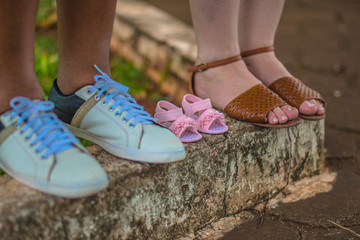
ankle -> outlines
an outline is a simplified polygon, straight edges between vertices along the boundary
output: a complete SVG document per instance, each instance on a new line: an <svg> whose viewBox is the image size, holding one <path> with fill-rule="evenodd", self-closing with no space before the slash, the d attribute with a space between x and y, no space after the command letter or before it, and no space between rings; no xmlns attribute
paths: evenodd
<svg viewBox="0 0 360 240"><path fill-rule="evenodd" d="M221 51L218 50L218 49L215 51L208 51L210 50L204 51L199 51L198 56L195 64L208 63L216 61L217 61L235 56L240 54L240 50L239 47L232 47L234 48L224 49Z"/></svg>
<svg viewBox="0 0 360 240"><path fill-rule="evenodd" d="M254 50L263 48L272 47L274 46L274 43L272 39L266 39L260 38L257 36L253 36L252 38L242 39L240 41L241 44L240 45L241 52L251 51Z"/></svg>
<svg viewBox="0 0 360 240"><path fill-rule="evenodd" d="M73 65L75 66L70 68L59 67L59 70L57 80L57 85L59 89L63 94L68 95L72 94L84 86L94 84L94 76L100 73L92 66L77 66ZM111 76L110 71L110 67L108 63L104 64L97 64L100 69L104 72Z"/></svg>
<svg viewBox="0 0 360 240"><path fill-rule="evenodd" d="M287 70L283 64L278 60L274 52L270 51L272 52L267 52L256 54L249 56L243 58L244 61L249 71L256 77L260 80L268 87L273 81L282 77L293 77Z"/></svg>
<svg viewBox="0 0 360 240"><path fill-rule="evenodd" d="M40 86L37 82L35 84L33 83L30 84L26 82L13 82L16 84L12 84L2 85L0 88L0 96L2 100L0 103L0 113L2 113L10 109L10 102L12 98L20 96L29 98L33 100L38 99L36 100L40 100L44 99L41 87Z"/></svg>
<svg viewBox="0 0 360 240"><path fill-rule="evenodd" d="M214 106L220 109L224 109L227 104L236 97L240 94L244 92L254 86L260 83L247 69L243 61L240 60L227 64L218 67L210 68L208 70L195 74L194 83L194 88L195 92L199 97L204 98L210 98Z"/></svg>
<svg viewBox="0 0 360 240"><path fill-rule="evenodd" d="M57 78L57 84L58 88L64 95L68 95L72 94L84 86L94 84L94 77L95 73L93 72L83 72L85 73L77 74L60 74Z"/></svg>

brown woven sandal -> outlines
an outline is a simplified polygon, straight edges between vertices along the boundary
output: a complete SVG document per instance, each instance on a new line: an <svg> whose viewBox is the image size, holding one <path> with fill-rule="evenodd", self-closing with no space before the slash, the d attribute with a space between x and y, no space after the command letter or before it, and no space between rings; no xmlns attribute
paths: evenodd
<svg viewBox="0 0 360 240"><path fill-rule="evenodd" d="M290 105L298 109L299 109L301 104L306 100L314 99L322 101L324 107L326 107L326 103L319 93L312 89L308 87L299 80L295 78L291 77L283 77L276 80L269 85L268 88L277 94L285 101ZM251 50L240 53L242 57L245 57L265 52L274 51L274 46L266 47ZM319 120L325 118L325 113L322 115L306 115L299 113L300 117L307 120Z"/></svg>
<svg viewBox="0 0 360 240"><path fill-rule="evenodd" d="M260 83L241 94L230 102L227 105L224 110L225 113L230 116L239 120L251 123L258 126L265 127L278 128L282 128L289 127L297 125L302 122L300 118L289 121L283 124L269 124L266 117L269 111L276 107L280 107L288 104L280 98L280 97ZM190 92L195 95L194 88L194 79L195 73L205 71L210 68L216 67L231 63L236 61L241 60L240 54L226 59L209 63L204 63L197 65L192 66L188 68L188 71L193 73L192 74L189 84Z"/></svg>

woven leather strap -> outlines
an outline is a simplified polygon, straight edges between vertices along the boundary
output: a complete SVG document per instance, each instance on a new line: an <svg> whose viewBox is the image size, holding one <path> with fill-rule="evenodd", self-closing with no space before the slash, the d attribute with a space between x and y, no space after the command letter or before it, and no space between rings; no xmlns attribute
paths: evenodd
<svg viewBox="0 0 360 240"><path fill-rule="evenodd" d="M312 99L316 99L322 101L325 107L325 101L318 92L308 87L299 80L295 78L291 77L283 77L273 82L268 88L277 94L285 101L290 105L294 107L299 108L302 103L306 100Z"/></svg>
<svg viewBox="0 0 360 240"><path fill-rule="evenodd" d="M241 56L239 55L238 55L225 59L209 63L203 63L196 65L191 66L187 68L188 72L200 72L205 71L209 68L211 68L224 65L227 64L240 60L241 60Z"/></svg>
<svg viewBox="0 0 360 240"><path fill-rule="evenodd" d="M267 123L267 117L268 112L276 107L287 105L282 99L273 92L267 88L262 84L258 84L240 95L234 99L225 107L224 112L230 116L237 119L253 123Z"/></svg>
<svg viewBox="0 0 360 240"><path fill-rule="evenodd" d="M247 51L241 53L241 57L245 57L253 55L262 53L272 51L274 51L274 47L272 46L267 46L269 47L264 47L251 50Z"/></svg>

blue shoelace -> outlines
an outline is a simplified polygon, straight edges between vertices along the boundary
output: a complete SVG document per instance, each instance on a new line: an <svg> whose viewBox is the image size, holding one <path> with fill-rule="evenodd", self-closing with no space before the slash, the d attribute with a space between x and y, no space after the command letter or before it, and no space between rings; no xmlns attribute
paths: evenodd
<svg viewBox="0 0 360 240"><path fill-rule="evenodd" d="M103 72L95 65L93 66L99 71L100 75L96 75L94 78L96 84L89 89L88 93L90 94L97 90L98 90L97 94L95 95L95 99L100 99L101 95L104 94L103 104L107 105L112 98L114 102L109 108L110 111L114 111L120 105L120 109L116 111L116 116L120 116L125 110L127 113L124 118L124 120L129 122L132 119L129 126L134 126L138 123L144 124L152 124L156 119L152 117L148 112L144 111L143 106L139 105L134 98L132 98L128 92L129 88L124 85L113 80L107 74Z"/></svg>
<svg viewBox="0 0 360 240"><path fill-rule="evenodd" d="M42 158L44 159L50 156L50 155L59 153L73 147L75 143L79 143L78 139L71 133L51 110L54 108L54 104L49 101L41 101L33 102L29 99L24 97L17 97L11 100L11 107L14 109L5 114L11 114L11 121L18 116L19 117L15 124L16 128L22 127L20 133L23 134L27 132L26 140L30 140L34 133L37 136L31 141L31 146L38 145L35 152L39 153L43 151Z"/></svg>

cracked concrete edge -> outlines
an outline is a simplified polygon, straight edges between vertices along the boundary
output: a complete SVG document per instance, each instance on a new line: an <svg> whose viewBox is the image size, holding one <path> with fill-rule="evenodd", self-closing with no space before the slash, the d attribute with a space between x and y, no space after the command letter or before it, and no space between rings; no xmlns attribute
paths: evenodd
<svg viewBox="0 0 360 240"><path fill-rule="evenodd" d="M228 118L229 132L223 135L207 136L196 144L186 145L188 155L187 160L169 165L149 165L120 160L95 146L91 148L108 174L110 181L110 188L92 197L75 200L58 199L38 192L12 180L1 185L0 192L0 220L1 236L28 237L46 239L65 239L65 234L68 238L77 239L89 238L100 239L105 235L110 239L173 239L187 231L197 231L218 218L231 215L272 197L287 184L305 177L319 174L323 160L324 121L306 122L289 130L283 129L263 129Z"/></svg>
<svg viewBox="0 0 360 240"><path fill-rule="evenodd" d="M280 203L288 203L306 199L316 196L318 194L328 192L332 190L332 183L336 180L337 173L333 172L326 168L320 175L304 178L298 181L288 184L284 189L280 190L274 198L256 205L251 209L255 209L262 214L271 209L278 207ZM203 239L210 240L216 240L224 236L225 233L242 224L252 220L258 216L246 210L243 210L239 212L222 218L211 221L198 230L189 233L181 237L177 238L177 240L199 240ZM283 219L277 219L280 221L287 221Z"/></svg>

